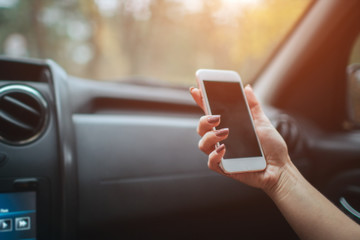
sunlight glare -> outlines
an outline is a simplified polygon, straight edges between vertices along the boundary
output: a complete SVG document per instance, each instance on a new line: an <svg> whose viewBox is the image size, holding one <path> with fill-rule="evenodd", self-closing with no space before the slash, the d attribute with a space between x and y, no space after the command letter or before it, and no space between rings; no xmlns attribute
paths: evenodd
<svg viewBox="0 0 360 240"><path fill-rule="evenodd" d="M257 5L263 0L222 0L223 3L227 5L254 5L252 6Z"/></svg>
<svg viewBox="0 0 360 240"><path fill-rule="evenodd" d="M192 12L200 12L203 8L203 0L182 0L184 1L180 1L184 6L187 11Z"/></svg>
<svg viewBox="0 0 360 240"><path fill-rule="evenodd" d="M223 7L228 8L243 6L250 6L254 7L262 2L262 0L221 0ZM207 0L182 0L178 2L180 2L184 5L185 9L190 12L199 12L203 9L204 3ZM173 0L176 1L178 0Z"/></svg>

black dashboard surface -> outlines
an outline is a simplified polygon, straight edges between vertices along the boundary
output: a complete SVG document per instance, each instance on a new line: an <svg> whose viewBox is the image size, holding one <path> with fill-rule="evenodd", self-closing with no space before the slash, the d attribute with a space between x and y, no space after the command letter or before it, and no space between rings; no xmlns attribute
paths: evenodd
<svg viewBox="0 0 360 240"><path fill-rule="evenodd" d="M39 209L38 227L39 239L108 239L120 236L131 238L156 237L184 238L188 233L211 239L227 236L231 237L237 234L239 224L248 230L242 235L246 238L263 237L265 232L276 234L281 231L283 237L297 238L273 204L264 193L211 172L207 167L207 156L198 150L197 145L200 138L196 132L198 120L202 113L192 100L187 89L109 82L99 82L68 76L55 62L26 59L18 60L1 58L0 90L9 85L23 85L34 89L44 97L48 105L45 129L38 137L24 144L0 141L0 152L3 156L0 167L0 192L19 191L14 187L16 181L25 181L29 185L36 183L31 189L37 192ZM336 172L338 159L342 159L342 168L347 170L358 166L358 133L324 133L314 125L298 116L292 116L271 107L266 107L267 114L287 142L292 159L303 174L317 186L323 187L327 184L318 180L331 178ZM325 161L320 157L328 154L333 150L333 159L328 159L329 167L318 170ZM256 231L257 223L263 226L263 232ZM217 228L208 227L217 223ZM179 233L179 228L186 229Z"/></svg>

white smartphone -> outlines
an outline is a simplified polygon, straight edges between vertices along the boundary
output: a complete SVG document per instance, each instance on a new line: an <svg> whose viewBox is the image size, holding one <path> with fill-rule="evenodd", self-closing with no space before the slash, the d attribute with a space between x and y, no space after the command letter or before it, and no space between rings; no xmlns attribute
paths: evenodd
<svg viewBox="0 0 360 240"><path fill-rule="evenodd" d="M199 69L196 74L198 85L202 93L206 114L211 115L221 115L221 120L218 129L225 128L229 128L229 137L222 142L226 147L226 151L220 165L226 173L248 172L265 170L266 162L260 143L256 134L252 118L243 89L240 76L235 71L219 70Z"/></svg>

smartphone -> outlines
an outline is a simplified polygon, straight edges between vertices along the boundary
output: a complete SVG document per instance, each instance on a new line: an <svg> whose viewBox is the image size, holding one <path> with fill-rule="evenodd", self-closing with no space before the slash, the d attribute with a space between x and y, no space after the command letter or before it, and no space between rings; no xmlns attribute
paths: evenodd
<svg viewBox="0 0 360 240"><path fill-rule="evenodd" d="M209 115L221 115L221 120L220 125L216 128L229 128L229 137L222 142L226 147L226 152L220 164L225 173L230 173L259 171L264 170L266 166L266 161L260 143L256 134L253 122L244 92L240 76L234 71L221 70L199 69L196 74L198 85L202 93L205 109L205 113Z"/></svg>

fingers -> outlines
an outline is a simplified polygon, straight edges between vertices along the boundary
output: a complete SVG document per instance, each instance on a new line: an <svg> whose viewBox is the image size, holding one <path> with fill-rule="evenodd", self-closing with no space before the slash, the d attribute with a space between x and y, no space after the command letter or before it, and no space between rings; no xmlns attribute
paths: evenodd
<svg viewBox="0 0 360 240"><path fill-rule="evenodd" d="M200 136L202 136L207 132L213 130L213 128L219 125L220 123L220 116L218 115L208 116L210 115L206 115L201 117L197 128L197 131Z"/></svg>
<svg viewBox="0 0 360 240"><path fill-rule="evenodd" d="M220 146L215 149L217 150L212 151L209 156L208 163L208 167L212 170L221 174L226 175L223 171L219 165L225 153L226 149L224 144L221 144Z"/></svg>
<svg viewBox="0 0 360 240"><path fill-rule="evenodd" d="M215 149L215 145L219 142L227 138L229 133L229 129L227 128L222 129L213 131L211 131L207 132L200 140L198 145L199 149L205 153L205 154L209 154Z"/></svg>
<svg viewBox="0 0 360 240"><path fill-rule="evenodd" d="M198 88L191 87L190 90L190 92L193 98L199 107L205 112L205 111L203 103L203 98L201 92Z"/></svg>

